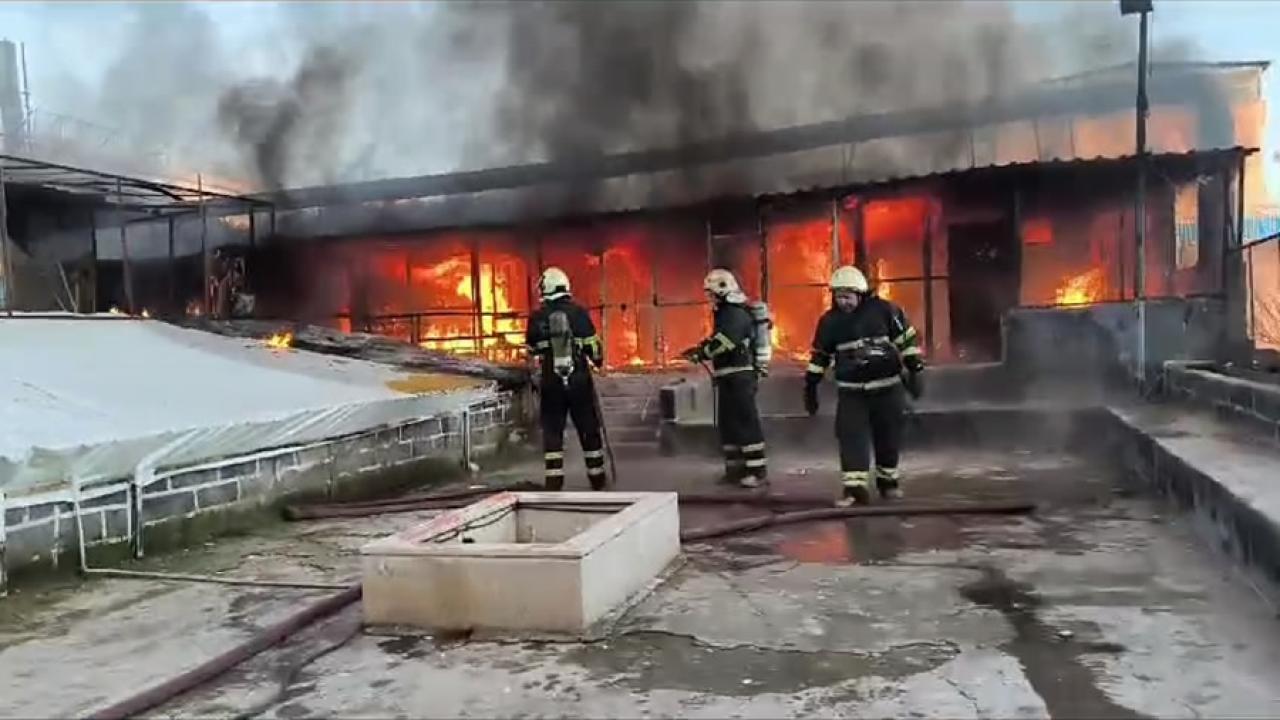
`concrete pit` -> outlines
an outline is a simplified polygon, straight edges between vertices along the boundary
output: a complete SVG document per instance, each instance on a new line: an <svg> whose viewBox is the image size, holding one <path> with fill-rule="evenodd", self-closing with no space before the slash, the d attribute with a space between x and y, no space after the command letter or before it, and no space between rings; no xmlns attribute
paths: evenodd
<svg viewBox="0 0 1280 720"><path fill-rule="evenodd" d="M676 493L514 493L506 491L363 546L363 604L366 623L372 626L402 626L446 630L512 630L583 632L651 582L681 551Z"/></svg>
<svg viewBox="0 0 1280 720"><path fill-rule="evenodd" d="M1130 477L1110 452L1089 453L1087 443L1008 441L1003 443L919 444L904 462L909 500L932 503L1025 498L1039 503L1034 516L875 518L785 526L684 547L686 562L600 637L569 641L485 639L462 630L390 637L363 633L361 611L353 606L157 711L164 715L348 716L805 717L869 716L1004 717L1269 717L1280 714L1280 640L1274 631L1276 615L1263 588L1196 533L1196 520ZM0 605L0 691L6 716L81 715L199 663L321 593L123 580L100 580L78 585L22 590ZM428 520L432 512L286 524L151 562L172 569L280 579L347 581L360 575L360 547ZM709 490L720 465L712 456L621 459L620 486L625 491ZM837 493L834 451L818 447L797 451L773 445L770 471L775 491ZM679 512L685 528L760 513L745 506L687 506ZM540 469L528 464L488 478L495 484L536 477ZM586 489L581 461L570 455L570 488ZM524 592L545 591L531 579Z"/></svg>

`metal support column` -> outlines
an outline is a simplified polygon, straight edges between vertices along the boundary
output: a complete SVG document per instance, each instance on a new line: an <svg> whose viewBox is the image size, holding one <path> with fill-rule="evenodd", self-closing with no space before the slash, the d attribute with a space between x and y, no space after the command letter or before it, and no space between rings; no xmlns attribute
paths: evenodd
<svg viewBox="0 0 1280 720"><path fill-rule="evenodd" d="M207 239L207 219L202 179L202 175L197 173L197 186L199 201L200 233L200 242L202 269L202 286L203 308L204 315L208 317L213 314L210 277L210 263Z"/></svg>
<svg viewBox="0 0 1280 720"><path fill-rule="evenodd" d="M4 168L0 165L0 275L3 281L0 285L0 306L11 315L16 303L16 281L13 270L12 254L8 229L7 200L5 189L5 181Z"/></svg>
<svg viewBox="0 0 1280 720"><path fill-rule="evenodd" d="M758 204L756 211L757 231L760 244L761 300L767 303L770 297L770 282L768 240L766 228Z"/></svg>
<svg viewBox="0 0 1280 720"><path fill-rule="evenodd" d="M832 271L841 265L838 208L838 200L832 197L831 204L830 220L831 224L831 243Z"/></svg>
<svg viewBox="0 0 1280 720"><path fill-rule="evenodd" d="M168 300L170 308L176 313L181 314L183 309L179 305L177 298L176 260L175 239L175 221L174 216L167 217L168 263L167 268Z"/></svg>
<svg viewBox="0 0 1280 720"><path fill-rule="evenodd" d="M1147 86L1148 34L1149 11L1140 12L1139 33L1138 84L1136 107L1136 157L1137 187L1135 197L1135 242L1136 252L1135 273L1135 293L1137 308L1137 376L1140 388L1145 389L1147 385L1147 301L1146 274L1146 126L1148 110Z"/></svg>
<svg viewBox="0 0 1280 720"><path fill-rule="evenodd" d="M864 229L865 211L865 203L862 197L857 197L854 216L853 234L855 257L855 264L865 275L870 276L868 252Z"/></svg>
<svg viewBox="0 0 1280 720"><path fill-rule="evenodd" d="M925 349L930 359L934 358L934 325L933 318L934 314L933 299L933 244L935 237L936 216L934 203L930 202L926 213L922 263L922 273L925 279L923 288Z"/></svg>
<svg viewBox="0 0 1280 720"><path fill-rule="evenodd" d="M483 346L482 336L481 306L482 308L480 269L480 260L479 237L473 235L471 239L471 277L472 299L472 316L474 348L477 355L481 354Z"/></svg>
<svg viewBox="0 0 1280 720"><path fill-rule="evenodd" d="M116 179L116 220L118 224L121 247L122 266L125 295L126 312L130 315L136 314L131 263L128 249L127 228L123 212L122 180Z"/></svg>

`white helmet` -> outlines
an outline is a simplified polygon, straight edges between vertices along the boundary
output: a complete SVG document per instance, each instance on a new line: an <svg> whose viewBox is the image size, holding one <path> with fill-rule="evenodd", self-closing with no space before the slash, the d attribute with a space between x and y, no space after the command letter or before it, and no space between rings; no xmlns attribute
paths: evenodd
<svg viewBox="0 0 1280 720"><path fill-rule="evenodd" d="M722 268L717 268L710 271L704 279L703 287L705 291L717 298L732 303L740 303L745 301L745 296L732 272Z"/></svg>
<svg viewBox="0 0 1280 720"><path fill-rule="evenodd" d="M835 291L851 291L859 293L869 293L869 284L864 274L857 267L847 265L839 267L833 272L830 283L830 290Z"/></svg>
<svg viewBox="0 0 1280 720"><path fill-rule="evenodd" d="M566 273L559 268L553 266L545 269L540 276L538 283L538 290L542 300L549 301L570 296L570 282Z"/></svg>

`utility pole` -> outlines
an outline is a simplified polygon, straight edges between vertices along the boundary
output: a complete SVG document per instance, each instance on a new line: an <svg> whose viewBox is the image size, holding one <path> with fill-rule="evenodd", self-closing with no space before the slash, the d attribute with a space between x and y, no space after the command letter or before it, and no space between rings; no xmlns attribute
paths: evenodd
<svg viewBox="0 0 1280 720"><path fill-rule="evenodd" d="M1137 93L1135 112L1136 139L1135 160L1137 179L1135 197L1135 299L1137 319L1136 346L1136 372L1140 390L1145 391L1148 382L1147 371L1146 214L1146 125L1149 107L1147 93L1148 59L1148 30L1149 16L1152 11L1152 0L1120 0L1121 15L1139 14L1139 32Z"/></svg>

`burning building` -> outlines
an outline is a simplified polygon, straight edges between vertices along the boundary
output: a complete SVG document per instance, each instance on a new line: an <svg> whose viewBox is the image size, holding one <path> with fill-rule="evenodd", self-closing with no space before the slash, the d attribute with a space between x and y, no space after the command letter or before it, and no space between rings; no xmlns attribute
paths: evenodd
<svg viewBox="0 0 1280 720"><path fill-rule="evenodd" d="M709 266L727 266L738 274L750 294L768 300L776 316L775 342L784 357L803 357L816 319L827 304L826 281L835 264L854 263L865 269L880 295L901 304L925 332L927 350L936 362L999 358L1002 316L1016 306L1069 306L1133 300L1135 287L1133 115L1131 66L1062 79L991 105L896 113L738 137L670 153L635 152L567 166L556 163L294 191L271 198L281 207L280 237L258 268L264 312L400 337L425 346L504 358L516 353L539 268L558 264L574 278L576 295L591 308L605 337L612 367L665 365L703 333L708 318L698 281ZM1264 198L1255 156L1266 115L1259 88L1266 63L1159 65L1153 73L1145 282L1148 298L1221 294L1228 250L1237 239L1241 211Z"/></svg>
<svg viewBox="0 0 1280 720"><path fill-rule="evenodd" d="M296 189L254 198L273 207L268 238L248 251L247 276L260 314L384 334L432 348L505 360L517 357L539 269L555 264L570 273L578 300L589 306L605 338L607 363L614 368L664 366L705 333L709 319L699 280L712 265L733 268L750 295L768 300L775 315L775 343L783 359L805 356L816 319L827 306L826 281L836 264L853 263L865 269L880 295L901 304L924 333L924 347L934 362L993 360L1002 355L1002 319L1013 308L1075 306L1133 300L1136 282L1133 68L1128 66L1060 79L984 103L892 112L724 138L671 150L650 150L451 174ZM1150 83L1146 272L1147 297L1219 296L1226 292L1232 253L1246 216L1265 199L1257 155L1266 115L1260 89L1266 62L1156 64ZM169 307L202 293L173 278L172 268L153 301L138 287L136 306ZM130 242L130 261L164 267L164 242ZM254 234L251 214L211 219L217 228Z"/></svg>

